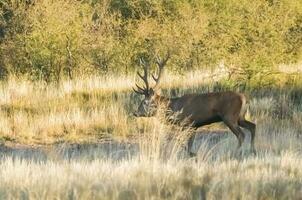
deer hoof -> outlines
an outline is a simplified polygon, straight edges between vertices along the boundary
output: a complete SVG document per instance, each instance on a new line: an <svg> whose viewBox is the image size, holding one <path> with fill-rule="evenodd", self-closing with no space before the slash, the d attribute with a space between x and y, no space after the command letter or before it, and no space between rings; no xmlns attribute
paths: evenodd
<svg viewBox="0 0 302 200"><path fill-rule="evenodd" d="M196 157L198 155L196 153L190 152L189 151L189 156L192 157Z"/></svg>

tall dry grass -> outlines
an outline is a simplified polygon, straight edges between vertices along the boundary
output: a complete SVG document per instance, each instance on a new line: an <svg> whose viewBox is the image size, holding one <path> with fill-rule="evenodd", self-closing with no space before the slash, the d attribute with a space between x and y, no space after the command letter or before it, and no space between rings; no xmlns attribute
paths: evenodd
<svg viewBox="0 0 302 200"><path fill-rule="evenodd" d="M59 84L46 84L43 82L32 82L24 80L11 79L7 82L0 83L0 136L5 140L9 140L24 143L40 143L47 144L64 141L73 142L97 140L110 136L122 138L131 135L135 135L147 129L148 120L134 119L131 114L134 110L138 99L132 92L132 88L135 84L135 76L121 77L99 77L81 78L75 80L63 81ZM211 81L213 72L192 72L182 76L178 76L171 74L167 74L163 83L163 87L167 94L173 88L182 88L176 93L181 94L187 89L191 91L196 91L200 85Z"/></svg>
<svg viewBox="0 0 302 200"><path fill-rule="evenodd" d="M58 85L47 85L12 79L0 86L0 96L1 114L0 127L2 140L7 146L0 146L0 199L300 199L302 189L302 158L301 131L302 125L301 102L297 96L300 92L295 89L265 89L257 91L245 91L250 97L249 118L257 123L256 139L255 143L258 154L254 156L249 154L249 132L240 155L236 150L237 140L224 125L217 125L201 128L192 149L197 152L197 159L188 158L185 145L187 139L192 133L190 129L186 130L163 123L160 117L136 119L130 114L137 107L138 99L131 91L135 77L94 77L89 79L81 79L74 81L65 81ZM211 84L199 72L180 76L166 75L163 84L163 94L177 96L185 93L224 90L223 85ZM33 144L34 147L15 145L18 143ZM55 144L47 146L37 147L37 144Z"/></svg>
<svg viewBox="0 0 302 200"><path fill-rule="evenodd" d="M176 157L183 147L176 147L177 151L165 154L161 153L171 149L171 141L167 141L163 136L165 129L158 124L160 129L139 143L139 147L132 155L129 148L128 156L118 158L111 156L101 158L103 151L99 148L88 150L79 156L73 151L71 156L65 157L64 152L56 153L56 157L50 154L49 158L44 158L42 153L29 158L24 156L22 151L14 155L5 154L1 159L0 168L0 199L299 199L301 195L302 184L301 155L301 145L294 132L283 132L283 134L270 134L266 128L259 127L256 144L258 151L257 157L247 154L239 157L234 150L236 143L234 136L229 134L222 138L218 143L212 144L210 140L197 140L195 146L199 145L197 160L188 158L184 156ZM173 140L172 145L179 145L178 141ZM117 149L115 151L127 151L127 149Z"/></svg>

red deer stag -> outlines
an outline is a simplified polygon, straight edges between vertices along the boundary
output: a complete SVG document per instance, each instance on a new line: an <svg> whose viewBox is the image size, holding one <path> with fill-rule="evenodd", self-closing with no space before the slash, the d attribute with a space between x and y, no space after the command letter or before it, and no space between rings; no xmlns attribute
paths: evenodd
<svg viewBox="0 0 302 200"><path fill-rule="evenodd" d="M137 111L133 114L137 117L150 117L155 115L157 108L161 105L165 105L166 110L169 114L177 113L177 117L178 121L187 120L188 124L193 128L196 129L202 126L218 122L224 122L235 135L238 140L238 150L241 146L245 137L244 133L240 127L248 129L251 134L251 149L252 153L256 154L254 143L256 125L253 123L245 119L246 109L246 98L243 94L231 91L225 92L217 92L201 94L188 94L180 97L172 98L164 97L158 94L158 88L164 67L170 56L168 53L164 59L156 58L156 63L159 69L157 77L153 75L152 76L156 84L152 89L150 86L148 80L148 75L149 67L141 58L140 62L144 71L143 75L138 72L138 76L142 79L145 85L144 88L136 84L137 89L133 88L134 91L139 94L144 96L144 98L140 104ZM188 139L188 152L190 156L196 156L191 150L195 135L195 134Z"/></svg>

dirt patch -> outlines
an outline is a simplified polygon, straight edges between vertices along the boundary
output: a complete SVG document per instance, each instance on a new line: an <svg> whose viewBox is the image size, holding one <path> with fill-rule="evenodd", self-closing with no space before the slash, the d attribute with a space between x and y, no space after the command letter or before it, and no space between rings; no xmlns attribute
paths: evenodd
<svg viewBox="0 0 302 200"><path fill-rule="evenodd" d="M75 144L65 143L49 145L44 145L32 146L20 144L12 143L5 143L0 146L0 158L3 159L6 157L11 157L19 159L34 160L32 161L42 162L50 159L57 160L63 160L86 159L90 160L97 159L106 159L119 160L133 157L137 155L140 151L140 146L139 142L135 141L127 142L123 141L111 140L101 142L93 143L87 143ZM205 131L200 132L196 135L193 147L193 151L197 152L199 147L205 142L209 148L217 144L232 135L224 130L213 131L209 131L205 130ZM162 143L168 143L163 145L164 147L169 148L168 142L171 142L171 137ZM185 152L185 146L183 150Z"/></svg>

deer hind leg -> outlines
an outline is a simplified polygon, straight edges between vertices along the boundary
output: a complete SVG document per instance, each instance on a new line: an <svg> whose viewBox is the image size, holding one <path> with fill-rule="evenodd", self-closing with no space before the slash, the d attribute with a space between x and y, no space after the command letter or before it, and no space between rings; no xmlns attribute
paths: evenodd
<svg viewBox="0 0 302 200"><path fill-rule="evenodd" d="M254 155L255 153L256 155L255 144L254 146L255 135L256 125L253 123L244 119L240 119L238 122L240 126L249 130L251 134L251 149Z"/></svg>
<svg viewBox="0 0 302 200"><path fill-rule="evenodd" d="M243 132L238 125L238 123L237 122L233 122L229 120L226 119L222 121L230 128L230 129L235 135L236 136L238 140L238 144L237 149L241 149L239 148L241 147L244 140L245 136Z"/></svg>

